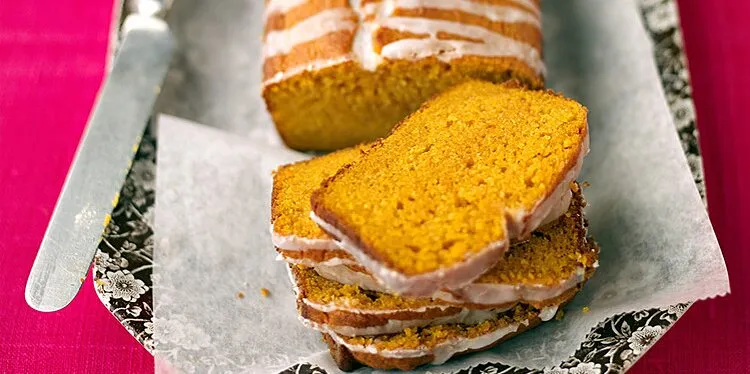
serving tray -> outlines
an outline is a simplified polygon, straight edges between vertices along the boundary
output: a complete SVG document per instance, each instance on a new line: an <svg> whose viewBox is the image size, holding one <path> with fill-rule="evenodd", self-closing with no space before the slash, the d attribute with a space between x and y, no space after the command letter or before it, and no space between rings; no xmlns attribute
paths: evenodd
<svg viewBox="0 0 750 374"><path fill-rule="evenodd" d="M106 228L95 259L94 274L96 291L103 303L126 329L149 351L153 350L152 274L154 243L152 226L155 195L156 148L158 142L150 125L144 135L132 166L120 193L120 199L112 214L112 220ZM640 0L639 5L644 26L653 40L655 61L658 68L665 96L673 115L675 125L698 189L705 202L705 190L691 88L683 50L682 37L675 0ZM659 339L689 308L690 304L679 304L668 307L636 311L610 317L596 326L572 356L546 373L617 373L625 371ZM499 363L487 363L460 371L463 373L543 373L539 370L507 366ZM284 371L286 373L325 373L322 369L306 364L298 364ZM166 108L180 115L191 108ZM193 112L191 117L201 118L199 114ZM184 78L172 75L171 80ZM176 11L178 17L186 15Z"/></svg>

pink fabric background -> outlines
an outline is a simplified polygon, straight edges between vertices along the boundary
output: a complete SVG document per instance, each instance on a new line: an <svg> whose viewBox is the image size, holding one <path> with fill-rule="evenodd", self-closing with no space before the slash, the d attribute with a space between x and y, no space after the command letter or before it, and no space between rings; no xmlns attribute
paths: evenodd
<svg viewBox="0 0 750 374"><path fill-rule="evenodd" d="M112 9L108 1L0 1L0 373L153 373L153 359L114 319L97 299L89 277L78 296L69 307L57 313L45 314L32 311L24 302L23 293L26 279L103 75ZM694 90L704 158L711 216L729 267L733 293L729 297L697 303L685 316L634 368L635 373L708 372L738 373L750 371L750 276L744 268L750 265L750 133L744 113L750 100L750 29L746 18L750 11L750 3L740 0L679 0Z"/></svg>

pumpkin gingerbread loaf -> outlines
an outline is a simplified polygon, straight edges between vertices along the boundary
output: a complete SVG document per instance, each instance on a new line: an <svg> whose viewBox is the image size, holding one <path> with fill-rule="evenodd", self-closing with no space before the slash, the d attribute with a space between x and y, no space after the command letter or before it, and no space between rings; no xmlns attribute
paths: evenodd
<svg viewBox="0 0 750 374"><path fill-rule="evenodd" d="M266 0L262 94L280 135L289 147L302 150L334 150L373 140L386 135L394 125L432 96L456 84L473 79L501 82L514 79L532 88L541 88L543 84L542 39L539 0L360 0Z"/></svg>
<svg viewBox="0 0 750 374"><path fill-rule="evenodd" d="M432 99L398 125L388 137L379 140L363 151L355 163L346 165L314 191L311 198L312 218L324 230L339 240L341 246L391 291L418 296L428 296L441 289L458 289L470 283L495 265L515 238L525 238L554 212L564 212L570 200L569 187L578 174L588 147L587 110L578 103L549 91L532 91L513 84L498 85L473 81L455 87Z"/></svg>

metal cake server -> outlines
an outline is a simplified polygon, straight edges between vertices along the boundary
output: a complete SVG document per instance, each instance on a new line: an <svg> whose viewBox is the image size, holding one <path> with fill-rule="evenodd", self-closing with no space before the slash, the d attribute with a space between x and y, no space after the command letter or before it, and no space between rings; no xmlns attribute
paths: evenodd
<svg viewBox="0 0 750 374"><path fill-rule="evenodd" d="M171 61L175 43L164 17L169 4L165 1L139 0L127 5L121 31L122 38L111 70L104 83L60 195L29 276L25 292L26 301L34 309L47 312L59 310L68 305L76 295L88 272L100 240L127 174Z"/></svg>

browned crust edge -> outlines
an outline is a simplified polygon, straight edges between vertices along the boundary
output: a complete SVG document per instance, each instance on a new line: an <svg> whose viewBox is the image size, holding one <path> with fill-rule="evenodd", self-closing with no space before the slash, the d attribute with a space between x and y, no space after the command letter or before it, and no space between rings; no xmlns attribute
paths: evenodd
<svg viewBox="0 0 750 374"><path fill-rule="evenodd" d="M378 369L388 370L395 369L406 371L415 369L417 367L428 364L434 360L434 355L428 354L424 356L405 358L396 358L384 357L377 354L353 351L342 345L337 344L328 334L323 333L323 338L329 348L329 352L339 368L344 371L351 371L363 365ZM476 349L471 349L453 354L450 359L460 356L475 352L483 351L491 348L541 324L541 319L537 317L529 321L528 325L521 324L518 330L514 332L504 336L498 340L484 347Z"/></svg>
<svg viewBox="0 0 750 374"><path fill-rule="evenodd" d="M406 371L415 369L417 367L428 364L434 360L434 355L430 354L423 356L408 358L395 358L383 357L377 354L352 351L345 346L337 343L327 333L322 333L323 339L327 344L329 348L329 352L339 368L344 371L352 371L362 366L368 366L373 368L386 370L395 369ZM521 324L518 330L502 337L486 346L476 349L472 349L456 353L451 356L449 360L459 356L490 349L522 333L539 325L543 322L539 317L530 320L528 325ZM568 303L572 301L572 297L561 303L558 310L562 310Z"/></svg>
<svg viewBox="0 0 750 374"><path fill-rule="evenodd" d="M301 317L312 322L323 325L361 328L383 326L390 320L429 320L458 313L462 308L473 309L500 309L511 308L518 304L530 305L538 309L555 305L564 305L578 293L595 271L592 269L587 272L584 280L576 286L553 298L538 302L521 301L496 305L472 304L464 304L456 305L443 309L439 307L429 308L422 312L410 311L400 311L392 313L374 314L369 314L365 311L355 312L340 310L329 312L319 310L304 302L304 291L300 289L300 297L297 301L298 311Z"/></svg>
<svg viewBox="0 0 750 374"><path fill-rule="evenodd" d="M307 304L302 300L298 300L297 305L300 315L304 318L313 322L333 326L343 326L359 328L383 326L387 324L389 320L400 320L433 319L456 314L461 311L461 307L433 308L428 308L422 312L404 310L391 313L373 314L369 314L344 311L323 312Z"/></svg>

